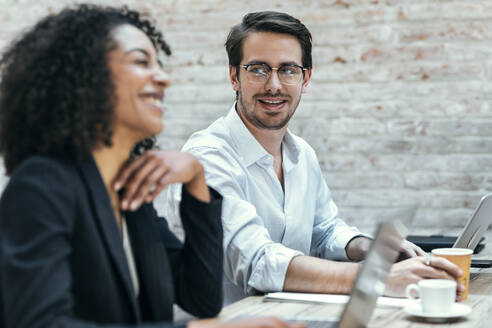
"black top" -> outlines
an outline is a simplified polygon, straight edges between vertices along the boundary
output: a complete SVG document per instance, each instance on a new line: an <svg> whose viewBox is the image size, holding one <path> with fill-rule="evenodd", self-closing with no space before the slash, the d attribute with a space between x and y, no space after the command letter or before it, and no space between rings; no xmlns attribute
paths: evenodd
<svg viewBox="0 0 492 328"><path fill-rule="evenodd" d="M173 327L173 303L179 304L182 308L198 317L208 317L216 315L222 307L222 272L223 266L221 212L222 196L210 188L212 202L204 203L191 196L184 187L180 208L186 239L182 244L169 229L166 220L158 216L151 204L143 205L137 212L124 212L139 278L140 296L135 296L119 230L112 210L108 193L95 163L92 158L81 164L68 163L48 157L36 156L24 161L13 173L0 201L0 278L1 302L0 323L9 328L62 327L94 327L105 324L120 327L153 322L162 322L159 327Z"/></svg>

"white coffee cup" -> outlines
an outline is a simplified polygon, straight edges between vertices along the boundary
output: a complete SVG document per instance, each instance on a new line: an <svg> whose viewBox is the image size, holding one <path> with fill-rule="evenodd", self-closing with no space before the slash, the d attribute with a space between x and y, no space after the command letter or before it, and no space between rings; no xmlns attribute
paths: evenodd
<svg viewBox="0 0 492 328"><path fill-rule="evenodd" d="M410 284L407 286L405 291L407 298L416 301L416 297L412 295L413 290L418 294L423 312L431 314L440 313L450 313L456 298L456 291L457 285L456 281L441 279L426 279L418 282L418 284Z"/></svg>

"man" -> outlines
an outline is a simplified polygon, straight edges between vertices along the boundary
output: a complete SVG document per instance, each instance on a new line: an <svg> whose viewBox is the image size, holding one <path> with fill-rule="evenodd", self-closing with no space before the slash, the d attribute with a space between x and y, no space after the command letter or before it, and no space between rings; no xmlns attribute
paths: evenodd
<svg viewBox="0 0 492 328"><path fill-rule="evenodd" d="M205 168L207 183L224 196L222 216L224 235L225 269L224 276L225 304L230 303L256 292L285 291L348 293L360 267L359 263L331 261L336 260L361 261L369 247L370 239L338 218L338 211L323 177L315 152L305 141L288 131L287 126L308 86L312 73L311 34L300 21L286 14L274 12L259 12L246 15L241 24L234 26L230 32L225 45L228 53L230 79L237 100L227 115L219 119L206 129L192 135L183 149L199 158ZM421 249L406 241L401 247L409 259L393 265L385 295L403 296L406 285L424 278L438 278L455 279L462 274L457 266L441 258L426 259ZM146 182L142 188L138 179L132 183L127 198L151 199L146 190L152 183ZM169 196L170 217L178 213L180 187L172 187ZM159 162L159 155L153 154L154 159L142 159L133 166L137 167L146 161ZM132 170L128 167L122 178L123 184ZM163 187L157 182L157 190Z"/></svg>

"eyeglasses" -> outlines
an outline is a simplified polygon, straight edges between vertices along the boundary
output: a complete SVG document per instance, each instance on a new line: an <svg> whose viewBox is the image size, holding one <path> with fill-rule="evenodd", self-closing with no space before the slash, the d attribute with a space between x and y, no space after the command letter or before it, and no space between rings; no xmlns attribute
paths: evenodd
<svg viewBox="0 0 492 328"><path fill-rule="evenodd" d="M246 72L246 77L250 83L259 84L265 84L269 79L273 70L276 70L279 80L283 84L290 85L294 85L299 83L303 76L307 68L294 64L283 65L277 68L273 68L266 64L262 63L252 63L250 64L240 65L240 67L244 68Z"/></svg>

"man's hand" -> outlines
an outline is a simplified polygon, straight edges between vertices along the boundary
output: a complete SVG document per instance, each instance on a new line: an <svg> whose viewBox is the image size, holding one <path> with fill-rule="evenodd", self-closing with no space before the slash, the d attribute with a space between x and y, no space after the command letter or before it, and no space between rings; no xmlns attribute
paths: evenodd
<svg viewBox="0 0 492 328"><path fill-rule="evenodd" d="M385 295L395 297L405 297L405 289L408 284L417 282L423 279L442 279L457 280L463 273L461 269L457 266L444 258L438 257L430 257L429 265L425 264L426 257L414 257L394 264L391 269L386 288ZM457 290L458 294L464 292L464 286L458 281Z"/></svg>
<svg viewBox="0 0 492 328"><path fill-rule="evenodd" d="M256 318L248 319L237 321L225 322L221 322L217 319L213 319L193 321L188 324L186 328L304 328L307 326L301 323L291 324L287 323L287 322L274 317L266 317L262 318Z"/></svg>
<svg viewBox="0 0 492 328"><path fill-rule="evenodd" d="M400 247L400 255L398 259L399 261L419 256L425 256L426 252L421 249L420 247L411 242L407 240L403 240L403 241Z"/></svg>
<svg viewBox="0 0 492 328"><path fill-rule="evenodd" d="M352 261L360 261L364 259L369 249L373 240L363 236L357 236L350 241L347 245L345 249L346 249L347 257ZM398 259L399 261L418 256L422 256L427 255L421 248L407 240L403 240L400 246L400 255Z"/></svg>
<svg viewBox="0 0 492 328"><path fill-rule="evenodd" d="M121 200L121 208L124 210L135 210L139 208L143 202L151 202L166 186L176 183L183 183L190 194L199 199L206 202L210 202L210 196L205 181L203 167L195 157L187 153L175 151L156 151L150 150L137 158L124 164L120 169L114 181L113 186L116 191L125 188L124 194Z"/></svg>

